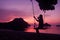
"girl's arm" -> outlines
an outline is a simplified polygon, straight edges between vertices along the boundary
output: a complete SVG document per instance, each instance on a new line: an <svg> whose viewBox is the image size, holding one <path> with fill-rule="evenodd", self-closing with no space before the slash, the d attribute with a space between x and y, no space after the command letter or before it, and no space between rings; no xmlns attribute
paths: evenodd
<svg viewBox="0 0 60 40"><path fill-rule="evenodd" d="M34 19L37 21L38 21L36 17L34 15Z"/></svg>

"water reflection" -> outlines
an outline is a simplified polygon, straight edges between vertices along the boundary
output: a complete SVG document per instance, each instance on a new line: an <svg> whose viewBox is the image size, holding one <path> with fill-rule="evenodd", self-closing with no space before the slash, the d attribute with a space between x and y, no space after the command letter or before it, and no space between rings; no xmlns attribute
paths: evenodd
<svg viewBox="0 0 60 40"><path fill-rule="evenodd" d="M47 33L56 34L60 34L60 27L52 26L49 28L44 30L42 29L39 30L40 33ZM28 28L24 31L27 32L36 32L36 31L33 26L32 26Z"/></svg>

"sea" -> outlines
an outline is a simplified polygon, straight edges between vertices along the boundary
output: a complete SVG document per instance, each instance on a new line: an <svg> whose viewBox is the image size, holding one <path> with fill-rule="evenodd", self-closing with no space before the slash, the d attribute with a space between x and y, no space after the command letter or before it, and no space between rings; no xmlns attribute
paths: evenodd
<svg viewBox="0 0 60 40"><path fill-rule="evenodd" d="M57 26L51 26L46 29L39 29L39 33L44 33L55 34L60 34L60 25L59 27ZM35 32L36 34L36 31L33 26L32 26L28 28L24 31L27 32Z"/></svg>
<svg viewBox="0 0 60 40"><path fill-rule="evenodd" d="M60 25L59 27L57 26L51 26L46 29L39 29L39 33L43 33L54 34L59 34L60 36ZM28 32L33 33L31 32L36 33L36 29L35 31L34 26L29 26L31 27L25 28L25 31L23 32ZM2 29L0 29L0 31L6 31L15 32L14 30ZM21 32L22 31L18 31L16 32Z"/></svg>

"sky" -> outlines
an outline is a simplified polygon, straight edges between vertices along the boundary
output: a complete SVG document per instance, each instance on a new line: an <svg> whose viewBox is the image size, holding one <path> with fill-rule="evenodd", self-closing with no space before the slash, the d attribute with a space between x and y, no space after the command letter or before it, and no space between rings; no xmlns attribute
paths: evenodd
<svg viewBox="0 0 60 40"><path fill-rule="evenodd" d="M32 5L31 0L0 0L0 22L7 22L11 21L15 18L20 18L21 17L22 18L27 22L31 24L35 23L34 22L33 16ZM52 10L46 11L44 19L45 24L46 22L52 24L60 24L60 0L58 0L58 4L55 6L55 10ZM34 13L37 18L39 15L40 14L44 15L44 12L43 11L39 9L38 3L34 0L33 0L34 6Z"/></svg>

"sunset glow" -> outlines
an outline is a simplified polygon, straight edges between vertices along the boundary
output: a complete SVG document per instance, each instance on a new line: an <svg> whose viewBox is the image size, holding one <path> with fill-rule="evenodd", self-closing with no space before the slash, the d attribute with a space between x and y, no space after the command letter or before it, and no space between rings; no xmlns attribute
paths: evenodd
<svg viewBox="0 0 60 40"><path fill-rule="evenodd" d="M36 0L33 0L33 6L34 6L34 14L33 14L33 7L32 7L32 3L31 0L0 0L0 25L2 23L3 26L1 26L5 28L5 25L7 25L8 26L8 28L13 28L13 27L17 29L17 27L20 33L20 29L22 28L22 30L24 30L24 32L35 32L36 33L36 29L34 29L34 27L40 30L39 31L40 33L53 33L53 34L60 34L60 27L56 27L56 25L60 25L60 0L58 0L58 4L57 5L55 5L55 10L49 10L49 11L46 11L46 13L44 13L44 11L43 11L39 8L38 2ZM42 22L40 26L37 25L40 23L38 22L34 19L34 15L37 19L38 20L38 16L41 14L43 15L44 24L46 23L52 25L52 26L48 26L48 27L44 25L43 24ZM39 27L47 27L47 29L43 30L43 29L39 29ZM27 27L27 26L24 26L28 24L25 24L26 22L32 26L28 26L28 28L25 28L25 27ZM23 18L23 20L22 21L19 19L18 18ZM13 19L17 18L17 21ZM8 22L8 24L6 24L4 22ZM15 33L15 29L13 29ZM13 25L10 27L10 25ZM41 26L42 24L43 26ZM35 23L35 26L34 23ZM20 22L22 22L20 23ZM21 24L21 23L23 23ZM21 25L23 25L21 26ZM20 27L22 27L20 28ZM14 20L14 21L13 20ZM41 22L41 21L40 22ZM3 22L3 23L2 22ZM5 24L5 25L4 25ZM9 25L9 26L8 25ZM38 27L38 28L37 27ZM49 27L49 28L48 27ZM24 28L24 29L23 29ZM10 30L10 29L9 29ZM25 30L24 30L25 29ZM7 31L8 31L8 30Z"/></svg>
<svg viewBox="0 0 60 40"><path fill-rule="evenodd" d="M1 4L0 9L0 22L7 22L11 21L15 18L20 18L21 17L22 18L27 22L31 24L33 24L34 23L33 14L31 2L30 0L0 0L0 6ZM58 4L55 6L55 10L51 11L51 10L46 12L45 15L46 15L44 19L44 23L45 22L52 24L60 24L60 16L59 18L60 14L60 10L59 12L60 8L60 0L58 0ZM40 10L37 2L34 0L34 8L35 16L38 17L40 15L38 14L43 14L44 17L44 15L43 11Z"/></svg>

